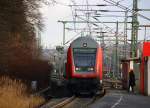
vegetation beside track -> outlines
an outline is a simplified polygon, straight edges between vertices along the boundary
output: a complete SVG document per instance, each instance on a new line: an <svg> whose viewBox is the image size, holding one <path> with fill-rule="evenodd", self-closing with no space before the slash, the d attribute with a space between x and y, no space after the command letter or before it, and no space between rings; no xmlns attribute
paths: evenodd
<svg viewBox="0 0 150 108"><path fill-rule="evenodd" d="M45 100L42 97L38 96L31 96L27 89L26 85L22 82L20 80L12 79L8 77L1 77L0 80L0 108L33 108L37 107L42 104Z"/></svg>

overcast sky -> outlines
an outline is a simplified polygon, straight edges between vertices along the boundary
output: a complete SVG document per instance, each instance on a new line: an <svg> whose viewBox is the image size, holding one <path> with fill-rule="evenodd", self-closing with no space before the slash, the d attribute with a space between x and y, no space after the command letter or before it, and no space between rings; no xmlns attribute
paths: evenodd
<svg viewBox="0 0 150 108"><path fill-rule="evenodd" d="M75 1L76 3L85 4L86 2L86 0L56 0L56 1L61 4L56 4L48 6L44 6L41 10L43 14L44 19L45 27L44 31L41 33L42 41L42 45L45 47L52 47L57 45L61 45L62 44L63 30L63 24L59 23L58 24L58 20L72 20L72 12L70 7L64 5L68 5L72 2L70 1ZM139 2L139 8L146 8L146 9L150 8L150 0L138 0ZM122 4L126 6L130 6L131 9L132 5L132 0L123 0L123 2L119 2ZM74 36L76 35L76 34L72 32L70 34L70 32L66 30L66 41L70 39ZM89 0L89 4L101 4L103 0ZM139 18L140 22L140 23L145 24L150 24L150 21L144 20L146 19ZM150 12L140 12L140 13L146 15L144 16L150 17ZM147 31L147 36L150 36L150 29L148 30ZM139 33L139 35L143 35L144 33L144 29L143 31ZM129 39L132 36L128 36ZM116 1L120 1L118 0L113 0ZM115 9L114 6L113 9ZM105 17L104 21L106 19ZM141 39L143 38L141 37L140 37ZM107 19L109 20L108 17Z"/></svg>

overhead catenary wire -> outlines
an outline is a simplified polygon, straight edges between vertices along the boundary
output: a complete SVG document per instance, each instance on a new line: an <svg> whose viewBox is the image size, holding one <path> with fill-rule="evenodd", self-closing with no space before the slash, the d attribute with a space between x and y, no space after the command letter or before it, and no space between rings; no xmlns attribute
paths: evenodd
<svg viewBox="0 0 150 108"><path fill-rule="evenodd" d="M114 32L113 31L110 27L105 24L104 25L110 29L112 30L108 32L112 33L116 33ZM81 18L80 19L85 21L87 20L80 17L77 18ZM122 35L118 33L119 37L120 36ZM89 22L93 24L95 23ZM116 35L113 36L116 37ZM102 24L103 24L103 23L102 22Z"/></svg>
<svg viewBox="0 0 150 108"><path fill-rule="evenodd" d="M98 6L96 7L105 6L114 6L114 5L102 4L94 4L90 5L90 3L88 6L91 7ZM83 5L79 4L80 5L68 5L74 7L75 6L76 7L80 7L83 6L81 7L85 6L86 8L87 5Z"/></svg>
<svg viewBox="0 0 150 108"><path fill-rule="evenodd" d="M77 25L76 21L81 21L81 19L80 18L85 19L84 22L85 21L91 25L99 27L102 25L99 24L91 23L92 21L92 19L89 19L89 21L87 21L86 18L82 17L81 17L79 18L80 15L78 15L78 13L74 10L80 9L81 10L82 9L87 9L85 7L86 5L86 7L89 6L87 7L91 6L89 9L86 10L89 10L89 12L92 7L93 9L92 5L88 4L84 5L86 4L83 3L79 5L74 1L76 0L70 0L75 4L67 5L72 8L72 15L74 18L73 17L74 25L74 29L75 31L78 26L75 25ZM121 8L120 4L121 6L121 4L119 3L124 1L125 0L120 0L117 2L116 0L116 3L110 3L111 2L114 0L102 0L105 1L109 1L109 3L108 5L112 6L116 6L120 8L126 10L123 12L127 11L133 13L135 12L133 11L127 7L125 6ZM104 28L111 32L114 32L114 29L111 27L105 24L102 24L106 27ZM108 17L112 17L108 15L104 15L102 16L93 16L96 17L106 17L104 16ZM121 17L123 16L115 15L113 16L116 17ZM85 15L86 17L86 12L83 12L83 17ZM122 32L118 35L122 36L123 33ZM101 6L103 5L99 4L97 4ZM90 14L90 18L92 18L92 17ZM89 28L88 25L87 28ZM131 17L133 16L128 16Z"/></svg>
<svg viewBox="0 0 150 108"><path fill-rule="evenodd" d="M71 10L72 10L72 17L73 17L73 21L75 22L73 24L74 25L74 30L76 30L77 26L76 26L77 17L76 17L77 15L76 9L82 9L82 7L72 7L71 5L69 5L71 7ZM76 1L75 0L70 0L73 5L77 5ZM76 31L75 32L76 32Z"/></svg>
<svg viewBox="0 0 150 108"><path fill-rule="evenodd" d="M64 6L67 6L68 8L69 5L65 3L56 1L57 0L53 0L53 3L56 4Z"/></svg>
<svg viewBox="0 0 150 108"><path fill-rule="evenodd" d="M83 30L79 32L75 32L78 33L66 42L65 41L65 45L72 41L73 40L80 34L85 30L83 28Z"/></svg>
<svg viewBox="0 0 150 108"><path fill-rule="evenodd" d="M70 6L72 13L72 17L74 22L76 21L76 17L75 18L73 8L74 7ZM76 24L74 23L73 26L74 24L74 29L76 29ZM77 4L72 0L70 1L74 4ZM75 10L75 14L76 16L76 11Z"/></svg>
<svg viewBox="0 0 150 108"><path fill-rule="evenodd" d="M105 25L106 24L103 24L107 27L105 28L109 28L110 30L110 27ZM98 25L93 23L94 26L98 26ZM92 22L88 21L87 21L88 24ZM87 11L90 11L88 8ZM78 15L75 16L80 17ZM112 32L112 30L109 31ZM87 6L89 5L88 3ZM117 10L116 12L118 12ZM81 4L81 6L82 6L82 5ZM83 6L84 6L84 5L83 4ZM124 10L124 12L125 12L125 11Z"/></svg>
<svg viewBox="0 0 150 108"><path fill-rule="evenodd" d="M106 1L108 3L115 5L120 8L129 12L136 14L141 17L149 21L150 21L150 18L147 17L133 10L132 10L125 6L120 4L121 3L118 3L112 0L103 0Z"/></svg>
<svg viewBox="0 0 150 108"><path fill-rule="evenodd" d="M93 17L94 19L100 22L105 26L108 28L109 28L110 33L116 33L112 31L114 31L114 29L110 27L103 23L104 22L99 21L100 20L95 17ZM117 34L121 36L122 32L121 34Z"/></svg>
<svg viewBox="0 0 150 108"><path fill-rule="evenodd" d="M79 35L77 34L76 36L72 38L68 41L67 40L66 44L70 42L72 40L77 36ZM86 22L91 23L90 20L88 19L86 20L85 18L84 22L85 20ZM95 26L99 26L97 24L93 23L92 24ZM75 16L79 18L80 19L82 20L84 19L82 19L77 15ZM83 31L79 32L79 34L83 32L85 30L81 30ZM108 25L107 28L109 28ZM74 21L74 23L75 23L75 22ZM76 30L76 29L75 28L75 30Z"/></svg>

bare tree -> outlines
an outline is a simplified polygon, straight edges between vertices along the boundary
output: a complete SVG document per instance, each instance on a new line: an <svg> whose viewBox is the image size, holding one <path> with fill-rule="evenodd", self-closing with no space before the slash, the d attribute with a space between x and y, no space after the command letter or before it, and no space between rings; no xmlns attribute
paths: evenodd
<svg viewBox="0 0 150 108"><path fill-rule="evenodd" d="M37 49L36 41L35 26L38 27L39 30L42 30L44 26L42 16L40 12L39 11L40 6L41 8L41 4L46 2L48 0L0 0L0 70L3 64L4 65L5 65L11 62L13 62L17 60L19 61L23 61L27 59L32 59L33 54L34 52L32 51L37 51L34 49Z"/></svg>

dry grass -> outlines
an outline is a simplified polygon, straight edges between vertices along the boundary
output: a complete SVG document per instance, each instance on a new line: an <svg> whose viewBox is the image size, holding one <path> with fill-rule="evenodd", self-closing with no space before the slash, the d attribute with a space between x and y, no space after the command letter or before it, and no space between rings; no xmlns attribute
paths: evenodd
<svg viewBox="0 0 150 108"><path fill-rule="evenodd" d="M38 106L39 105L44 102L44 99L40 97L36 96L33 96L31 97L28 92L27 94L27 89L25 85L20 81L18 80L14 80L8 77L1 77L0 80L0 108L34 108Z"/></svg>

